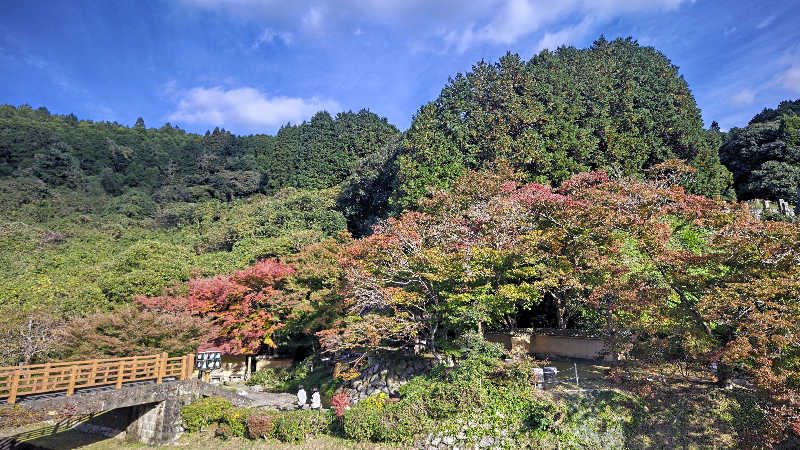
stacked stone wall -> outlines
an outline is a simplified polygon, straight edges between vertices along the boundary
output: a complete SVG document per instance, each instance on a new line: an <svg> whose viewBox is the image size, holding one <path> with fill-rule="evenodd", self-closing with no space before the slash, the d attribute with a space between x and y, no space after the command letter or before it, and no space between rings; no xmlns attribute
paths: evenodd
<svg viewBox="0 0 800 450"><path fill-rule="evenodd" d="M350 402L355 403L371 395L377 394L382 392L390 396L397 396L400 387L414 377L429 372L431 368L437 364L434 358L423 358L411 356L407 358L370 358L366 369L355 379L347 385Z"/></svg>

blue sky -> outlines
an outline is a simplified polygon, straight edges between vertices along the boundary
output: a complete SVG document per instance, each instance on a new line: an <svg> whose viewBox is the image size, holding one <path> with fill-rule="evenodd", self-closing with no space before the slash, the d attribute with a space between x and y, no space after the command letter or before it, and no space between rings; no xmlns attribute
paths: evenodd
<svg viewBox="0 0 800 450"><path fill-rule="evenodd" d="M690 85L707 124L716 119L723 128L742 126L763 107L774 107L780 100L800 98L800 0L778 1L595 0L473 0L369 0L293 1L264 0L86 1L7 1L0 16L0 103L46 106L52 113L75 113L79 118L116 121L130 126L141 115L149 128L169 121L195 133L220 125L239 134L274 133L282 123L304 121L320 108L332 112L368 108L405 130L418 106L435 98L451 74L468 71L479 59L494 61L509 50L528 59L543 48L555 48L563 44L585 47L602 34L608 38L631 36L662 51L680 70Z"/></svg>

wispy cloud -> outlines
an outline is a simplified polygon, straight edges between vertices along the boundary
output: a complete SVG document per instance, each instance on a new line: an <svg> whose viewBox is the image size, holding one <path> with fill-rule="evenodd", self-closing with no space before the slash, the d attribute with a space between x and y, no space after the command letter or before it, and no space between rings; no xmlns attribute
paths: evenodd
<svg viewBox="0 0 800 450"><path fill-rule="evenodd" d="M551 27L555 27L566 17L577 17L581 19L577 24L554 31L546 31L537 46L537 51L546 48L553 48L566 44L570 44L584 37L591 31L593 26L605 23L613 18L632 13L647 11L668 11L679 7L686 0L606 0L602 1L580 0L566 0L558 2L544 2L533 0L505 0L484 26L477 26L473 23L466 27L445 33L443 38L447 44L459 52L463 52L474 45L484 43L508 45L517 42L520 38Z"/></svg>
<svg viewBox="0 0 800 450"><path fill-rule="evenodd" d="M287 46L292 44L294 38L292 33L288 32L274 30L270 28L265 28L252 45L252 49L256 49L263 45L273 43L277 41L281 41Z"/></svg>
<svg viewBox="0 0 800 450"><path fill-rule="evenodd" d="M323 21L326 16L324 9L321 7L315 7L310 8L303 14L301 22L302 22L303 26L312 31L319 31L323 25Z"/></svg>
<svg viewBox="0 0 800 450"><path fill-rule="evenodd" d="M86 96L90 93L84 88L75 82L73 79L66 75L67 71L57 63L51 60L43 58L22 49L12 49L0 48L0 60L5 59L9 60L13 64L22 64L26 65L31 69L42 73L49 78L51 83L63 92Z"/></svg>
<svg viewBox="0 0 800 450"><path fill-rule="evenodd" d="M752 104L755 99L756 91L749 89L742 89L731 96L730 102L735 105L747 105Z"/></svg>
<svg viewBox="0 0 800 450"><path fill-rule="evenodd" d="M590 31L593 24L592 19L587 17L577 25L567 27L555 32L546 32L537 45L536 51L539 52L544 49L556 50L559 46L570 44L585 37Z"/></svg>
<svg viewBox="0 0 800 450"><path fill-rule="evenodd" d="M784 52L783 56L779 59L779 63L783 65L783 67L776 77L775 80L780 86L795 93L800 93L800 44L796 44Z"/></svg>
<svg viewBox="0 0 800 450"><path fill-rule="evenodd" d="M775 15L770 15L772 16L767 17L757 24L756 28L758 29L762 29L767 27L768 26L774 21L776 17Z"/></svg>
<svg viewBox="0 0 800 450"><path fill-rule="evenodd" d="M315 113L322 110L337 112L342 109L336 101L328 99L278 96L271 97L260 90L250 87L227 89L218 86L209 88L197 87L178 93L176 97L178 99L176 108L166 119L172 122L199 125L222 126L235 130L262 131L266 128L273 129L288 122L298 123L309 118Z"/></svg>
<svg viewBox="0 0 800 450"><path fill-rule="evenodd" d="M800 65L796 65L789 68L778 76L778 78L782 86L787 89L796 93L800 93Z"/></svg>
<svg viewBox="0 0 800 450"><path fill-rule="evenodd" d="M297 2L286 3L275 0L182 0L185 4L200 8L218 10L249 20L259 20L281 25L280 29L295 30L299 29L314 33L335 29L351 31L360 23L367 22L392 26L406 30L412 29L425 40L436 40L447 49L462 53L468 49L480 44L509 45L530 34L546 31L541 44L568 44L590 32L592 26L605 23L614 18L633 13L670 11L695 0L563 0L552 2L537 0L490 0L467 2L444 0L433 2L426 0L409 0L398 2L379 0L340 0L335 8L326 5ZM564 28L563 22L565 18L573 20L576 25Z"/></svg>

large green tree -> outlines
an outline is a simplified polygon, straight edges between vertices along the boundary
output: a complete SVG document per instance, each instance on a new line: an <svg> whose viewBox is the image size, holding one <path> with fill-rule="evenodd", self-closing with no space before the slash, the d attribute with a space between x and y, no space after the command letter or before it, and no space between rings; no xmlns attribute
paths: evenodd
<svg viewBox="0 0 800 450"><path fill-rule="evenodd" d="M730 175L720 164L716 151L703 129L700 113L686 82L666 57L651 47L643 47L629 38L610 41L601 38L586 49L563 47L553 52L545 50L527 62L510 52L492 65L481 60L469 73L452 78L436 100L420 108L402 144L402 151L396 162L397 178L393 201L398 210L414 207L429 188L446 188L463 170L480 168L492 161L503 159L525 172L530 181L559 183L575 173L601 168L627 175L640 175L650 166L674 158L684 159L701 170L700 183L691 188L705 195L721 194L730 197Z"/></svg>
<svg viewBox="0 0 800 450"><path fill-rule="evenodd" d="M336 186L347 178L356 161L380 149L398 134L398 130L386 120L367 110L362 110L356 113L349 112L338 113L334 119L328 112L318 112L307 122L297 125L288 124L280 129L267 151L257 153L257 159L260 170L265 174L266 191L273 191L286 187L322 189ZM247 137L248 142L256 137Z"/></svg>

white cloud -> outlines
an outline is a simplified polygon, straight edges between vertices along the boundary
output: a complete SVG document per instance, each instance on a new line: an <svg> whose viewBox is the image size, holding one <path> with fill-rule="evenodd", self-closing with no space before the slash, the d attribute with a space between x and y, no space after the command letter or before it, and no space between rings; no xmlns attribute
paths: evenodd
<svg viewBox="0 0 800 450"><path fill-rule="evenodd" d="M253 44L253 48L255 49L265 44L270 44L276 41L282 41L286 46L291 45L293 41L293 37L292 33L276 31L270 28L265 28L263 32L259 36Z"/></svg>
<svg viewBox="0 0 800 450"><path fill-rule="evenodd" d="M303 15L302 19L302 23L305 27L314 31L320 30L323 25L323 20L326 15L324 9L321 7L312 7Z"/></svg>
<svg viewBox="0 0 800 450"><path fill-rule="evenodd" d="M537 53L544 49L554 50L563 45L567 45L575 42L581 39L587 35L591 29L592 21L590 18L586 18L580 23L574 26L564 28L554 33L546 32L543 37L539 40L536 50Z"/></svg>
<svg viewBox="0 0 800 450"><path fill-rule="evenodd" d="M730 102L735 105L748 105L753 103L756 93L753 89L742 89L730 97Z"/></svg>
<svg viewBox="0 0 800 450"><path fill-rule="evenodd" d="M159 93L162 97L169 98L177 92L177 81L174 79L170 79L160 88Z"/></svg>
<svg viewBox="0 0 800 450"><path fill-rule="evenodd" d="M523 37L555 25L565 17L578 16L582 19L578 24L553 32L546 32L537 45L538 49L552 48L571 43L589 33L592 26L621 15L645 11L669 11L678 7L687 0L564 0L557 2L533 0L505 0L499 7L486 25L477 26L473 23L464 28L444 34L445 44L461 52L476 44L484 43L499 44L511 44Z"/></svg>
<svg viewBox="0 0 800 450"><path fill-rule="evenodd" d="M229 129L245 129L249 131L258 131L267 128L274 128L289 122L298 123L309 118L318 111L325 110L333 113L342 110L336 101L314 97L304 98L279 96L271 97L253 87L243 87L227 89L218 86L209 88L197 87L177 94L178 101L177 109L168 116L166 120L183 124L198 124L214 126L223 126Z"/></svg>
<svg viewBox="0 0 800 450"><path fill-rule="evenodd" d="M783 87L794 92L800 93L800 65L796 66L793 66L786 70L786 71L779 75L780 82Z"/></svg>
<svg viewBox="0 0 800 450"><path fill-rule="evenodd" d="M768 26L775 20L776 16L772 15L762 20L756 27L758 29L762 29Z"/></svg>
<svg viewBox="0 0 800 450"><path fill-rule="evenodd" d="M795 92L800 93L800 44L796 44L783 53L785 54L778 60L785 68L780 71L776 78L777 83L789 90Z"/></svg>
<svg viewBox="0 0 800 450"><path fill-rule="evenodd" d="M279 0L182 0L184 4L199 8L221 11L244 19L265 21L280 29L296 30L301 29L315 34L325 30L346 30L349 34L358 24L366 22L413 31L422 38L439 40L448 49L460 52L479 44L507 45L517 42L520 38L561 25L566 18L578 24L549 34L543 42L548 43L566 39L579 33L588 33L590 24L597 25L626 14L670 11L695 0L479 0L467 2L456 0L413 0L397 1L375 0L338 0L335 7L304 1L286 2Z"/></svg>

